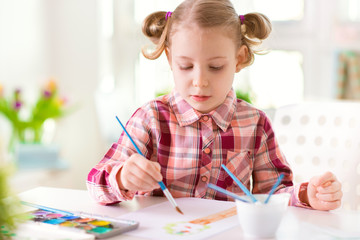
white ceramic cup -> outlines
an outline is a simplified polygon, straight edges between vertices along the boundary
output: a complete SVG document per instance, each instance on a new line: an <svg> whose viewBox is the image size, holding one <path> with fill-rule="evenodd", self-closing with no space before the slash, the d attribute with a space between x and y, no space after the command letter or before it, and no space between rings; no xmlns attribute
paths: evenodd
<svg viewBox="0 0 360 240"><path fill-rule="evenodd" d="M290 197L290 193L281 193L272 195L268 203L264 205L264 202L268 195L266 194L256 194L254 195L257 200L261 202L261 204L255 204L251 202L250 198L244 196L245 199L249 200L249 203L242 202L236 199L237 213L238 218L242 229L245 236L253 238L274 238L277 230L281 222L283 216L287 208L289 201Z"/></svg>

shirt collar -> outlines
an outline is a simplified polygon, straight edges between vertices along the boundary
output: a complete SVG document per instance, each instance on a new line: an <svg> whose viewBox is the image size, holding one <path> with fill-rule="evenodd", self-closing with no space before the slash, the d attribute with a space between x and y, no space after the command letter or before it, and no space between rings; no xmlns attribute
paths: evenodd
<svg viewBox="0 0 360 240"><path fill-rule="evenodd" d="M232 88L227 95L224 102L219 106L211 112L204 114L199 112L193 108L184 100L176 90L173 90L170 96L169 101L170 105L174 112L178 122L180 126L186 126L191 124L199 120L202 116L206 115L212 118L218 126L220 128L224 131L226 131L231 122L233 115L235 111L237 102L236 95Z"/></svg>

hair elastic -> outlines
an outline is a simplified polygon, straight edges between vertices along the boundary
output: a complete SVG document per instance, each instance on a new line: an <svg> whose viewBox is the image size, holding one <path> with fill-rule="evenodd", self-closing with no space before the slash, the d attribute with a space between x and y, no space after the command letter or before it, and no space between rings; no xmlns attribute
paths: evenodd
<svg viewBox="0 0 360 240"><path fill-rule="evenodd" d="M244 15L239 15L240 21L242 26L243 22L244 24L245 19Z"/></svg>
<svg viewBox="0 0 360 240"><path fill-rule="evenodd" d="M166 13L165 20L169 20L167 19L170 18L172 14L172 13L173 12L169 11Z"/></svg>

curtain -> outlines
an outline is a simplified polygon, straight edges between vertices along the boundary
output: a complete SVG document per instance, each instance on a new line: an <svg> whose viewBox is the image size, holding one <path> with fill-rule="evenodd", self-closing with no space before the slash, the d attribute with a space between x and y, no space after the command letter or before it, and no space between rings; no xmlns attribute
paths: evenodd
<svg viewBox="0 0 360 240"><path fill-rule="evenodd" d="M337 88L337 99L343 99L360 100L360 52L349 51L345 51L338 54L338 65Z"/></svg>

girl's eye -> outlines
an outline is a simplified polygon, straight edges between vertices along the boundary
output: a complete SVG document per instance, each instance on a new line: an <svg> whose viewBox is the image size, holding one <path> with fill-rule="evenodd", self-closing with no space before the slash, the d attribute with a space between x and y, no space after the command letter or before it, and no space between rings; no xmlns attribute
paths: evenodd
<svg viewBox="0 0 360 240"><path fill-rule="evenodd" d="M210 69L215 70L220 70L224 67L222 66L210 66Z"/></svg>
<svg viewBox="0 0 360 240"><path fill-rule="evenodd" d="M188 70L192 69L193 66L180 66L180 69L183 70Z"/></svg>

